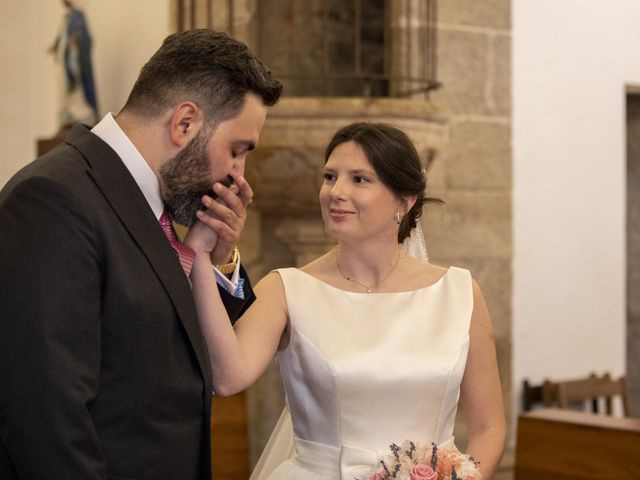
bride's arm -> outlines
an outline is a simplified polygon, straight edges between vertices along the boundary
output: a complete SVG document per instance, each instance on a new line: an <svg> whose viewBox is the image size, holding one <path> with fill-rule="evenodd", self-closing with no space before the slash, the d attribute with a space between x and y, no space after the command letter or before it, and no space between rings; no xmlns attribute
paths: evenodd
<svg viewBox="0 0 640 480"><path fill-rule="evenodd" d="M488 480L492 478L499 464L504 449L506 432L505 415L490 317L484 296L474 280L473 285L474 305L470 329L470 342L468 358L462 383L462 397L469 438L467 453L480 462L479 466L483 480Z"/></svg>
<svg viewBox="0 0 640 480"><path fill-rule="evenodd" d="M236 323L234 331L219 293L209 254L216 241L215 233L203 223L197 222L189 231L185 243L196 251L196 256L191 272L192 289L201 327L209 352L215 394L223 396L231 395L245 389L255 381L267 367L276 352L287 322L286 304L281 279L277 273L271 273L261 280L255 287L256 300L249 309ZM200 216L205 223L207 218Z"/></svg>

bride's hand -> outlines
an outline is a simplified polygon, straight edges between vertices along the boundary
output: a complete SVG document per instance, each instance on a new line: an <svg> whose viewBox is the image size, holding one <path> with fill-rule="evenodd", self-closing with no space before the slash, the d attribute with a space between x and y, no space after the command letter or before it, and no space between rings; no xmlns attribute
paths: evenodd
<svg viewBox="0 0 640 480"><path fill-rule="evenodd" d="M199 253L205 253L208 257L216 247L219 239L218 234L211 228L210 223L211 216L205 211L198 211L197 213L198 219L187 232L183 243Z"/></svg>

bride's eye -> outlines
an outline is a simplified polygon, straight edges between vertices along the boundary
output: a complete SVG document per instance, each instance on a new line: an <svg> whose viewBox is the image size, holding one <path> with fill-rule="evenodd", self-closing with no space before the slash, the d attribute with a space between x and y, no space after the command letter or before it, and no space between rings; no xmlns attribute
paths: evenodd
<svg viewBox="0 0 640 480"><path fill-rule="evenodd" d="M366 183L369 181L366 177L358 175L357 175L353 177L353 178L354 183L363 184L361 183Z"/></svg>
<svg viewBox="0 0 640 480"><path fill-rule="evenodd" d="M331 182L335 180L335 175L331 174L333 173L326 172L323 174L323 178L325 182Z"/></svg>

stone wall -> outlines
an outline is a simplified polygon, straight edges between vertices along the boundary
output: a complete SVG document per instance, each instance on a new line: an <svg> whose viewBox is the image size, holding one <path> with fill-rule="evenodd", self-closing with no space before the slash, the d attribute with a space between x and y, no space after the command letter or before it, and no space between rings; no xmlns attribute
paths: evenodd
<svg viewBox="0 0 640 480"><path fill-rule="evenodd" d="M443 86L431 95L432 103L447 114L448 120L442 155L432 166L432 193L446 201L446 206L429 209L424 220L426 234L432 261L443 265L454 264L469 268L483 290L492 316L507 419L511 419L511 294L512 290L511 137L511 0L494 0L479 2L464 0L438 1L437 36L437 78ZM462 427L458 425L458 437L465 437Z"/></svg>

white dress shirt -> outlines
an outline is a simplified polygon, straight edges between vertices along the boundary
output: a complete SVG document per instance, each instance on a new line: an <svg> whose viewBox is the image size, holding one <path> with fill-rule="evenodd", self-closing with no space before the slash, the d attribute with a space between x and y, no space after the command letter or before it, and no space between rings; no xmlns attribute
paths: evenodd
<svg viewBox="0 0 640 480"><path fill-rule="evenodd" d="M158 221L164 209L164 204L161 197L159 183L155 174L138 150L117 123L111 112L106 114L102 120L90 130L111 147L120 158L141 190ZM240 261L239 256L236 268L230 280L214 267L217 281L225 290L233 295L242 297L242 285L239 281Z"/></svg>

